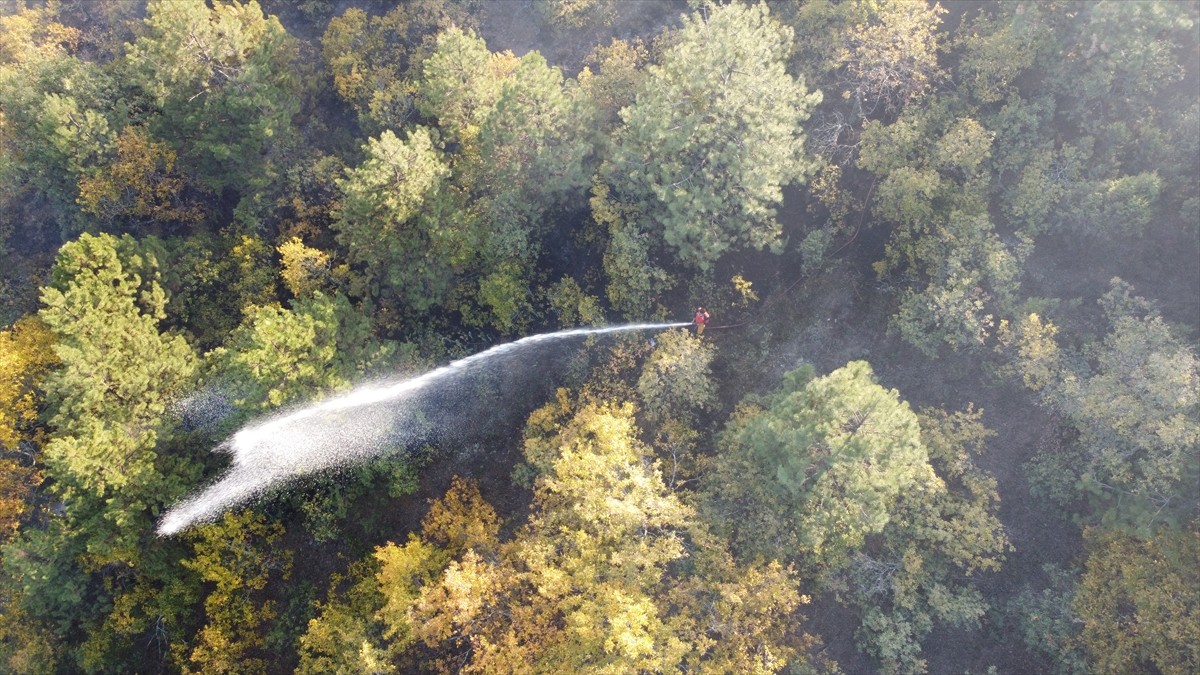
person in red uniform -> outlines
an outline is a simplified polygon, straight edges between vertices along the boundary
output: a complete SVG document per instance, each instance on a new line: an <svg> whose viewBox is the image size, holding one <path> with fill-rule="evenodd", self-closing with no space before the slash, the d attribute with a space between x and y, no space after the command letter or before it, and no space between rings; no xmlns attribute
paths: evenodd
<svg viewBox="0 0 1200 675"><path fill-rule="evenodd" d="M709 321L710 315L702 306L697 309L693 320L697 327L697 335L699 336L703 334L706 325Z"/></svg>

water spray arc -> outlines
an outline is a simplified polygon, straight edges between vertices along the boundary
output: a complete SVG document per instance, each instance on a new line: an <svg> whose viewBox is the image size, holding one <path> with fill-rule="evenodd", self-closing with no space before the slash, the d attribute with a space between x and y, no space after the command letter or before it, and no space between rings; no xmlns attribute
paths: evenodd
<svg viewBox="0 0 1200 675"><path fill-rule="evenodd" d="M280 414L248 424L215 449L232 455L232 465L217 482L171 507L160 520L157 531L160 536L173 535L197 523L211 520L230 507L249 500L271 488L301 477L364 462L377 456L391 442L404 435L394 429L395 407L471 371L538 344L580 336L644 330L660 330L691 325L687 323L643 323L596 328L584 328L534 335L463 358L419 376L394 383L360 386L346 393L294 411Z"/></svg>

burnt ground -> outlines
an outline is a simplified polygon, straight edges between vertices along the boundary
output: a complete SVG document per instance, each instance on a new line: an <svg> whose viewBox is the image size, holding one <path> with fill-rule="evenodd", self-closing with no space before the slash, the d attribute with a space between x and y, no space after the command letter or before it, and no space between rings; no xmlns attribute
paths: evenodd
<svg viewBox="0 0 1200 675"><path fill-rule="evenodd" d="M491 51L509 50L519 56L536 49L543 55L550 64L562 68L566 76L575 76L583 67L585 57L598 45L606 45L613 39L631 40L638 37L647 41L666 27L678 24L681 15L689 11L685 0L620 0L614 4L615 13L610 26L595 25L576 29L548 25L537 12L533 0L501 0L485 3L480 18L480 29Z"/></svg>

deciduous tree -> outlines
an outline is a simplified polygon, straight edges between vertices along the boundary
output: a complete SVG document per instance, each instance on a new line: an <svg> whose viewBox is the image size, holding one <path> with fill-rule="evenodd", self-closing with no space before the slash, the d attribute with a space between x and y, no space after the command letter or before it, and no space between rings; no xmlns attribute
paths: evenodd
<svg viewBox="0 0 1200 675"><path fill-rule="evenodd" d="M1078 448L1082 464L1060 468L1058 481L1074 487L1064 492L1073 496L1090 495L1103 519L1148 533L1159 522L1185 523L1195 515L1196 504L1187 493L1200 477L1200 425L1197 421L1200 399L1200 364L1192 347L1179 338L1148 301L1133 294L1132 286L1113 278L1111 290L1100 300L1110 327L1102 341L1081 353L1059 347L1055 326L1033 315L1016 327L1012 338L1017 367L1027 385L1041 393L1043 402L1060 412L1079 432ZM1055 457L1043 457L1043 462L1054 462Z"/></svg>
<svg viewBox="0 0 1200 675"><path fill-rule="evenodd" d="M859 607L862 622L857 633L858 644L880 661L884 673L921 673L927 671L921 645L937 621L963 629L978 629L988 604L980 590L970 580L978 572L998 570L1010 545L996 512L999 499L995 480L973 464L990 432L980 422L982 411L970 409L950 415L938 409L920 411L921 437L933 469L921 483L899 496L894 514L875 541L854 554L848 567L838 573L832 585L841 588L845 598Z"/></svg>
<svg viewBox="0 0 1200 675"><path fill-rule="evenodd" d="M1170 675L1184 675L1200 668L1200 592L1195 583L1194 571L1200 564L1200 539L1193 524L1187 527L1161 530L1146 540L1113 530L1091 529L1085 533L1089 551L1085 569L1072 607L1083 624L1081 640L1089 655L1089 663L1099 672L1129 672L1153 670Z"/></svg>

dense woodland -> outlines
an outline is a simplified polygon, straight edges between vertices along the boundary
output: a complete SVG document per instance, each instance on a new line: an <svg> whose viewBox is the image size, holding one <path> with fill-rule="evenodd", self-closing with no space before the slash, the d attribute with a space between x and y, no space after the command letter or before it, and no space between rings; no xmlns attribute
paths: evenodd
<svg viewBox="0 0 1200 675"><path fill-rule="evenodd" d="M1200 671L1200 365L1200 5L1188 1L927 2L888 0L622 2L618 0L349 0L0 0L0 670L8 672L373 672L1195 673ZM248 421L376 379L410 375L527 334L632 321L687 321L701 303L714 314L710 329L621 334L574 342L469 381L376 461L293 484L171 538L154 534L165 508L219 475L230 459L211 450Z"/></svg>

